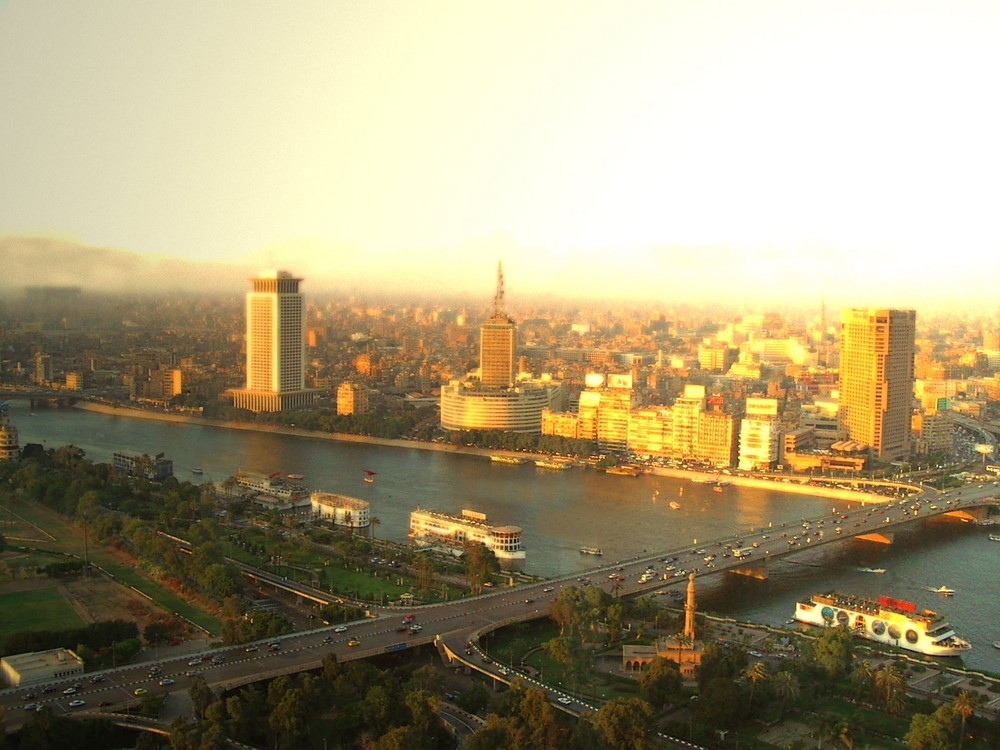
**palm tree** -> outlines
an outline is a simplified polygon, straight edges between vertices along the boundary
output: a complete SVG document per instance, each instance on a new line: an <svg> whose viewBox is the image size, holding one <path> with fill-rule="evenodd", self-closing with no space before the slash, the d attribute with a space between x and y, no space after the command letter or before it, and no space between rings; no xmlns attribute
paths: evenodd
<svg viewBox="0 0 1000 750"><path fill-rule="evenodd" d="M853 750L853 739L850 734L855 728L854 723L849 719L845 718L841 718L837 724L835 730L835 735L833 738L847 746L848 750Z"/></svg>
<svg viewBox="0 0 1000 750"><path fill-rule="evenodd" d="M816 717L815 727L812 735L817 738L817 749L822 750L824 740L837 738L839 734L838 727L840 720L836 715L827 713L819 713Z"/></svg>
<svg viewBox="0 0 1000 750"><path fill-rule="evenodd" d="M856 701L864 690L870 690L873 684L874 672L870 661L866 659L858 661L851 673L850 678L856 689L855 697Z"/></svg>
<svg viewBox="0 0 1000 750"><path fill-rule="evenodd" d="M768 680L770 676L766 663L762 661L756 661L746 669L745 675L751 683L751 687L749 703L752 707L755 689L758 682Z"/></svg>
<svg viewBox="0 0 1000 750"><path fill-rule="evenodd" d="M371 538L374 542L376 536L375 533L376 528L381 524L381 520L376 516L371 516L369 524Z"/></svg>
<svg viewBox="0 0 1000 750"><path fill-rule="evenodd" d="M875 702L893 714L900 714L905 705L906 689L905 677L897 667L892 665L879 669L875 674L874 678Z"/></svg>
<svg viewBox="0 0 1000 750"><path fill-rule="evenodd" d="M958 748L961 750L965 735L965 728L967 719L974 714L981 701L981 696L976 692L968 690L962 690L954 700L952 704L956 711L961 717L961 727Z"/></svg>
<svg viewBox="0 0 1000 750"><path fill-rule="evenodd" d="M781 712L783 715L787 702L798 698L800 689L798 678L793 673L785 671L781 671L774 676L771 681L775 694L781 701Z"/></svg>

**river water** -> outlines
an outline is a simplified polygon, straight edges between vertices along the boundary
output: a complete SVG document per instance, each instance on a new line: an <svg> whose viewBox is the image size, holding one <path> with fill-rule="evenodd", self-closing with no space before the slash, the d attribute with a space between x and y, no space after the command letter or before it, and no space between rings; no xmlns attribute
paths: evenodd
<svg viewBox="0 0 1000 750"><path fill-rule="evenodd" d="M304 475L311 489L347 494L370 502L379 537L405 543L410 510L420 507L458 513L464 508L485 512L493 523L521 526L527 554L525 571L546 577L570 574L644 553L680 549L766 525L790 524L848 506L845 501L729 485L719 494L707 486L676 478L612 476L581 468L559 471L491 462L483 457L129 418L73 409L40 409L31 414L26 403L12 402L9 415L19 431L21 446L34 441L52 449L70 443L83 449L90 460L107 463L116 450L163 454L174 462L175 476L185 482L221 481L239 469ZM1000 543L990 541L987 529L951 520L911 523L890 546L846 540L769 564L767 581L720 575L699 579L699 608L778 626L793 614L795 601L817 591L837 590L867 596L890 595L944 613L957 632L975 646L963 659L966 666L1000 673L1000 650L991 646L1000 639ZM947 600L926 590L943 584L958 591ZM601 547L603 558L579 554L580 546ZM375 483L364 483L365 470L377 472ZM885 574L863 572L862 568L885 569ZM203 475L192 474L192 467L203 468Z"/></svg>

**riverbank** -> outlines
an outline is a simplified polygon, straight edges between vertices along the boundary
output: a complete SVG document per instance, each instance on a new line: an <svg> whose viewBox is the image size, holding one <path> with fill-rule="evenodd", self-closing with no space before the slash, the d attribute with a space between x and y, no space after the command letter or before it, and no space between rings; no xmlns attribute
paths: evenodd
<svg viewBox="0 0 1000 750"><path fill-rule="evenodd" d="M182 414L80 401L75 404L74 408L115 416L189 424L225 429L271 433L312 439L364 444L488 457L494 454L508 455L532 460L550 458L545 454L519 453L441 443L413 440L384 438L344 433L329 433L287 426L214 419ZM770 478L726 475L724 480L733 485L861 503L883 503L894 499L883 495L855 490L807 483L809 478ZM695 481L714 481L719 478L717 474L662 467L651 467L648 472L653 475Z"/></svg>
<svg viewBox="0 0 1000 750"><path fill-rule="evenodd" d="M238 430L270 433L316 439L433 451L487 456L498 452L493 450L439 443L402 439L383 438L345 433L330 433L287 426L228 420L221 420L194 416L81 401L75 404L74 408L110 415Z"/></svg>
<svg viewBox="0 0 1000 750"><path fill-rule="evenodd" d="M883 503L892 501L894 498L858 490L809 484L809 477L790 477L782 479L726 475L723 480L732 485L823 497L863 503ZM714 483L720 477L713 473L698 472L662 467L654 467L648 472L654 475L689 480L696 482Z"/></svg>

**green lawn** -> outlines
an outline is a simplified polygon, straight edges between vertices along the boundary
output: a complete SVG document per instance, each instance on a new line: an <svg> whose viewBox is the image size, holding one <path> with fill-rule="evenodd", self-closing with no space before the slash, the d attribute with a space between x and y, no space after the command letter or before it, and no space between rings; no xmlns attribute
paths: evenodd
<svg viewBox="0 0 1000 750"><path fill-rule="evenodd" d="M286 576L291 580L319 586L341 596L379 603L385 603L397 600L401 594L409 592L417 587L416 579L403 571L355 566L320 550L308 546L270 540L261 535L253 535L254 530L248 530L247 538L254 544L268 546L268 552L262 555L252 554L228 540L222 540L222 546L225 554L237 560ZM431 590L432 596L426 603L458 598L467 595L467 591L452 585L438 583ZM286 563L277 570L268 564L269 554L280 553ZM315 571L316 577L305 571L299 568Z"/></svg>
<svg viewBox="0 0 1000 750"><path fill-rule="evenodd" d="M0 594L0 640L4 639L12 633L25 630L58 630L82 627L86 624L78 615L64 596L54 588L40 590Z"/></svg>

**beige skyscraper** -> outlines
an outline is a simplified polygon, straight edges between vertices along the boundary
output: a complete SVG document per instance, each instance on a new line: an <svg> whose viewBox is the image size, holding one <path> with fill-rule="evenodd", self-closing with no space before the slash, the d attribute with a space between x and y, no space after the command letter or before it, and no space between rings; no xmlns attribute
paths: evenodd
<svg viewBox="0 0 1000 750"><path fill-rule="evenodd" d="M913 394L915 337L915 310L845 309L842 315L840 363L840 418L851 439L871 445L874 455L884 460L900 460L909 456L911 445L911 410Z"/></svg>
<svg viewBox="0 0 1000 750"><path fill-rule="evenodd" d="M304 364L304 308L303 295L298 291L301 280L286 271L265 271L251 281L252 289L247 295L246 308L247 331L246 336L246 388L232 391L235 406L255 411L279 411L312 403L316 392L305 389Z"/></svg>
<svg viewBox="0 0 1000 750"><path fill-rule="evenodd" d="M502 267L498 263L498 280L493 315L482 324L480 331L480 377L482 385L489 387L509 388L514 381L515 345L515 337L516 327L514 321L505 313L503 298L504 293Z"/></svg>

